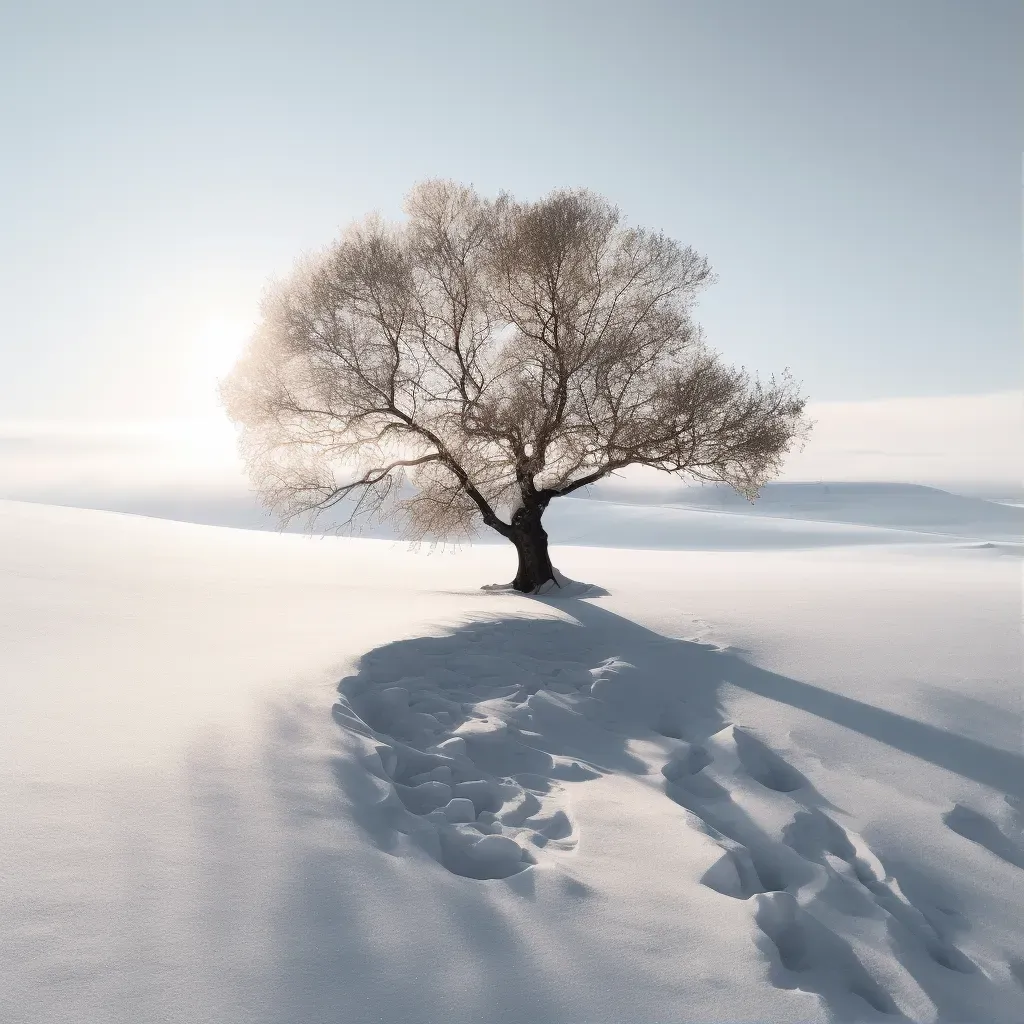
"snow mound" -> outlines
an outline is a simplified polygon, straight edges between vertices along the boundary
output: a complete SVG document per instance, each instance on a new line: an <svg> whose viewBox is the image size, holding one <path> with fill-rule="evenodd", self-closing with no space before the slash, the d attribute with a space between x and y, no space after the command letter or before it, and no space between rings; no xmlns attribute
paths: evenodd
<svg viewBox="0 0 1024 1024"><path fill-rule="evenodd" d="M556 568L554 572L554 579L543 584L528 596L537 596L559 598L589 598L609 596L608 591L598 585L583 583L572 580L565 576ZM497 594L522 594L510 584L492 584L481 586L482 591Z"/></svg>

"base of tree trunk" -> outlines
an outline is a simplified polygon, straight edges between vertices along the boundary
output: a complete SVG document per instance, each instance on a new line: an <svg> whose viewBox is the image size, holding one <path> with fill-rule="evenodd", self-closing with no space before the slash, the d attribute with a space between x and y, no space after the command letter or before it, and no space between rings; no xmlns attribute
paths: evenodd
<svg viewBox="0 0 1024 1024"><path fill-rule="evenodd" d="M529 595L561 597L605 596L608 592L600 587L575 582L566 578L553 567L548 548L548 536L541 523L543 508L530 510L522 508L512 517L511 530L501 532L513 543L517 553L518 565L516 576L509 585L486 585L483 589L494 592L513 592Z"/></svg>
<svg viewBox="0 0 1024 1024"><path fill-rule="evenodd" d="M557 576L552 577L533 586L523 582L518 577L509 584L510 589L522 594L533 595L541 594L560 589L561 585L558 581Z"/></svg>
<svg viewBox="0 0 1024 1024"><path fill-rule="evenodd" d="M548 548L548 537L538 517L535 521L526 522L509 537L516 549L518 560L517 572L512 584L513 589L521 593L534 593L546 584L557 584L555 571L551 563Z"/></svg>
<svg viewBox="0 0 1024 1024"><path fill-rule="evenodd" d="M609 592L599 585L584 583L567 578L556 569L553 569L553 578L532 591L522 592L513 583L484 585L481 589L490 593L513 594L523 593L532 596L558 598L589 598L607 596Z"/></svg>
<svg viewBox="0 0 1024 1024"><path fill-rule="evenodd" d="M557 581L553 576L548 579L535 584L530 580L524 580L517 576L509 585L514 590L520 593L533 595L546 590L550 587L556 588L560 586Z"/></svg>

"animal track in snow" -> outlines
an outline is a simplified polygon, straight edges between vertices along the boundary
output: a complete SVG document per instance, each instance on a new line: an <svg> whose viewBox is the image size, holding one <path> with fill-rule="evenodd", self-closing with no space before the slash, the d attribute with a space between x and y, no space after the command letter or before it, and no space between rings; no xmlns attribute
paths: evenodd
<svg viewBox="0 0 1024 1024"><path fill-rule="evenodd" d="M965 838L983 847L1000 859L1024 870L1024 816L1018 803L1010 797L1004 797L1008 810L1006 815L1007 821L1002 827L986 816L960 803L955 804L952 810L943 815L944 822L950 829Z"/></svg>

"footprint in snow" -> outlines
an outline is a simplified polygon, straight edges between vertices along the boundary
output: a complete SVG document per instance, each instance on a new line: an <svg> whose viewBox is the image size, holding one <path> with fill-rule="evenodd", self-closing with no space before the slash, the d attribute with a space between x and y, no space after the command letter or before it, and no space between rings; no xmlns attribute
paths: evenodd
<svg viewBox="0 0 1024 1024"><path fill-rule="evenodd" d="M534 623L520 634L483 625L451 637L425 638L377 649L363 658L358 675L342 680L335 716L341 725L379 741L371 770L389 783L393 828L410 833L442 864L455 874L478 879L507 878L536 862L540 852L571 851L579 843L565 784L596 778L601 772L580 760L549 753L537 728L537 713L549 711L537 703L544 692L564 701L589 690L595 678L583 663L531 653L543 647L545 625Z"/></svg>
<svg viewBox="0 0 1024 1024"><path fill-rule="evenodd" d="M1010 820L1001 827L994 821L979 812L959 803L955 804L952 810L943 815L944 822L952 831L984 848L1000 859L1018 868L1024 869L1024 830L1020 823L1020 812L1012 813L1016 809L1010 798L1005 799L1012 812L1007 815Z"/></svg>
<svg viewBox="0 0 1024 1024"><path fill-rule="evenodd" d="M694 824L718 845L722 854L700 879L705 886L730 898L748 901L777 986L820 992L840 1019L861 1020L867 1012L887 1016L901 1012L885 984L872 974L834 924L845 916L851 921L850 934L858 934L858 921L875 920L901 960L935 983L928 969L961 977L973 975L984 980L974 962L950 940L950 911L911 902L863 838L845 828L818 806L822 802L806 778L780 754L743 728L728 724L698 741L682 742L662 770L667 795L696 817ZM1020 867L1020 849L992 822L960 805L946 816L947 825ZM788 822L780 829L772 823L781 819Z"/></svg>

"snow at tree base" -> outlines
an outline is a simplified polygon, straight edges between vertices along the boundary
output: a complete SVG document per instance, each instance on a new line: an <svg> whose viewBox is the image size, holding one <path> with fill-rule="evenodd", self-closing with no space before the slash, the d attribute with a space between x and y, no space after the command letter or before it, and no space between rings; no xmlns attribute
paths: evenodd
<svg viewBox="0 0 1024 1024"><path fill-rule="evenodd" d="M30 1024L468 1022L830 1021L1019 1022L1024 1018L1024 766L1021 748L1021 509L912 487L886 496L848 483L821 500L795 492L756 512L683 498L684 508L567 499L551 532L564 586L536 599L482 587L508 581L514 562L507 544L433 554L384 539L314 539L16 502L0 502L0 673L4 686L0 1020Z"/></svg>

